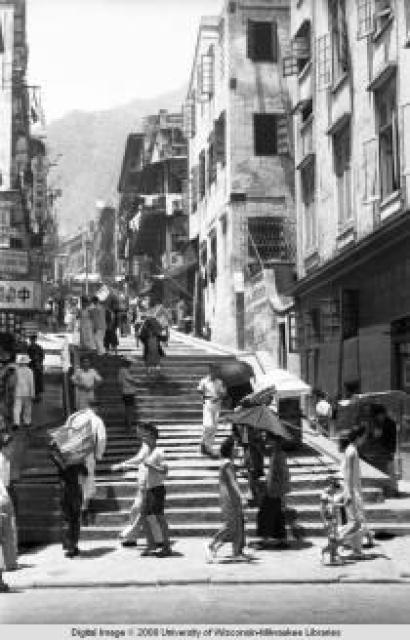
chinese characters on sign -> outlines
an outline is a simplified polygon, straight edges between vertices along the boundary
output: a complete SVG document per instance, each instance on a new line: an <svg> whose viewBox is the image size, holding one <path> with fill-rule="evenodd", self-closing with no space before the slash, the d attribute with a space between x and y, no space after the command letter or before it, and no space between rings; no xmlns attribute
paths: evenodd
<svg viewBox="0 0 410 640"><path fill-rule="evenodd" d="M0 276L4 274L9 277L15 275L28 275L28 253L25 251L15 251L8 249L4 250L0 248Z"/></svg>
<svg viewBox="0 0 410 640"><path fill-rule="evenodd" d="M30 281L0 281L0 309L13 309L24 310L41 309L41 286L39 283Z"/></svg>

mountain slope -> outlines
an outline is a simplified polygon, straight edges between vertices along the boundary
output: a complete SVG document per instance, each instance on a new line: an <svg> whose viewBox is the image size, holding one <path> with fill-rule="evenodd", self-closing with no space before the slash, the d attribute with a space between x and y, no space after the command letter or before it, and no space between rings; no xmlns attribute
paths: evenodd
<svg viewBox="0 0 410 640"><path fill-rule="evenodd" d="M141 117L154 114L160 109L180 110L185 91L181 89L172 93L148 100L136 100L129 104L101 112L88 112L74 111L48 125L48 142L51 161L57 158L58 165L50 169L50 185L62 189L62 196L56 203L58 215L60 234L65 236L74 232L84 222L94 217L96 212L96 201L100 200L117 202L117 187L126 139L129 133L139 130Z"/></svg>

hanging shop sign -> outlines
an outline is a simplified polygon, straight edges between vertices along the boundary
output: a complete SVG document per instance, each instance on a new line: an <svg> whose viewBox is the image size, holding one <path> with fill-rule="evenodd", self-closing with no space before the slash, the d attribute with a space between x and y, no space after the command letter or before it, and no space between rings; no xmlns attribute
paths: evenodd
<svg viewBox="0 0 410 640"><path fill-rule="evenodd" d="M0 309L27 310L41 309L41 284L38 282L28 281L0 280Z"/></svg>
<svg viewBox="0 0 410 640"><path fill-rule="evenodd" d="M29 267L28 252L26 251L13 250L0 248L0 275L2 276L27 275Z"/></svg>

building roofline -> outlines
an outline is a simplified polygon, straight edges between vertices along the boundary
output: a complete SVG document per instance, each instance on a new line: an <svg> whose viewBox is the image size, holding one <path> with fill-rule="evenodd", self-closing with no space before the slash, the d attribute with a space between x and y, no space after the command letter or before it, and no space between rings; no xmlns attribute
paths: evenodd
<svg viewBox="0 0 410 640"><path fill-rule="evenodd" d="M213 15L201 17L200 23L198 29L198 33L196 42L195 49L189 80L187 94L187 99L190 94L194 76L195 64L197 59L201 38L202 31L211 30L215 31L218 30L222 15L222 14L217 16Z"/></svg>

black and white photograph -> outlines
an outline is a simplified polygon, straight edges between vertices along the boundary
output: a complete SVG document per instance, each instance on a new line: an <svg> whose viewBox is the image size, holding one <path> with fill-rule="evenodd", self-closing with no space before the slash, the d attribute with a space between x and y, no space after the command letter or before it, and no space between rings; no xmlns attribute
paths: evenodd
<svg viewBox="0 0 410 640"><path fill-rule="evenodd" d="M405 638L410 619L410 47L410 0L0 0L0 633L4 640L109 637L213 639L271 637Z"/></svg>

